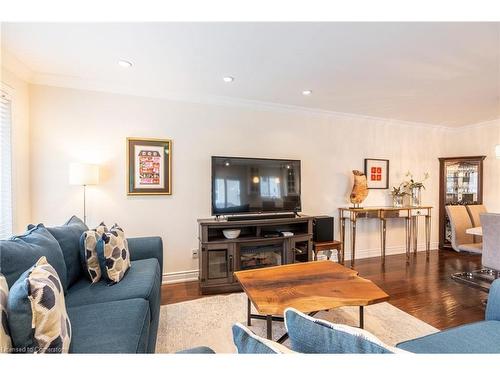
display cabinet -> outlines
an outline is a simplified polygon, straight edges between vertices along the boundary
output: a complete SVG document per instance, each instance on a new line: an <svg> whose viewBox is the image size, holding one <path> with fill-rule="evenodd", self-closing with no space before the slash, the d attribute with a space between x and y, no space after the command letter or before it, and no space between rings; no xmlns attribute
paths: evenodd
<svg viewBox="0 0 500 375"><path fill-rule="evenodd" d="M447 216L445 207L448 205L458 205L483 204L483 161L486 156L473 156L471 157L459 157L439 158L440 164L440 182L439 205L439 249L451 249L451 228L449 220Z"/></svg>

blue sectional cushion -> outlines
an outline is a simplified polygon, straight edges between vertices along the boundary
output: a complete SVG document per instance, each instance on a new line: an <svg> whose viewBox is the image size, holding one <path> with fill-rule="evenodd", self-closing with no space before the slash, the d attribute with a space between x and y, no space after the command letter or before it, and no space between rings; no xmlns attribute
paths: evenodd
<svg viewBox="0 0 500 375"><path fill-rule="evenodd" d="M25 271L32 267L42 256L46 257L49 264L55 269L64 288L67 284L67 270L62 251L58 242L46 228L41 224L33 227L24 234L19 236L15 236L8 240L4 240L0 241L0 258L1 272L6 278L9 288L13 285Z"/></svg>
<svg viewBox="0 0 500 375"><path fill-rule="evenodd" d="M159 319L161 292L161 277L159 265L156 258L133 261L131 267L123 279L118 283L109 285L106 281L102 280L96 283L92 284L86 278L82 278L69 289L66 298L67 306L72 307L95 303L114 301L135 298L141 298L145 299L149 302L151 315L151 326L148 347L148 352L154 352L156 341Z"/></svg>
<svg viewBox="0 0 500 375"><path fill-rule="evenodd" d="M362 329L341 324L335 324L324 320L316 319L291 308L285 309L285 323L289 336L292 350L303 353L344 354L384 354L400 352L397 348L387 346L370 333Z"/></svg>
<svg viewBox="0 0 500 375"><path fill-rule="evenodd" d="M232 326L233 340L239 354L278 354L293 353L291 350L276 342L259 337L246 327L239 323L237 323Z"/></svg>
<svg viewBox="0 0 500 375"><path fill-rule="evenodd" d="M150 333L150 314L148 302L143 299L129 299L127 300L110 302L86 305L68 308L68 314L72 324L73 336L70 348L70 353L148 353L148 337Z"/></svg>
<svg viewBox="0 0 500 375"><path fill-rule="evenodd" d="M500 354L500 321L482 321L468 324L446 330L419 338L399 343L396 347L415 353L471 353L476 354L491 353Z"/></svg>
<svg viewBox="0 0 500 375"><path fill-rule="evenodd" d="M55 227L48 227L47 229L57 240L61 248L67 269L67 283L66 288L68 288L76 282L80 277L82 270L80 259L80 252L79 250L80 238L83 233L89 229L80 219L73 215L64 225Z"/></svg>

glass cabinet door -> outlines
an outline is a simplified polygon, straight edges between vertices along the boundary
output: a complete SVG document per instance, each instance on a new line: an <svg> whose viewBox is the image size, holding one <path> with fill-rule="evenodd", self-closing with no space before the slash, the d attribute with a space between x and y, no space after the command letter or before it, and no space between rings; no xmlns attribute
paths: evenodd
<svg viewBox="0 0 500 375"><path fill-rule="evenodd" d="M446 205L468 204L475 204L478 202L479 184L479 179L480 161L460 161L456 162L449 162L445 164L446 193L445 202Z"/></svg>

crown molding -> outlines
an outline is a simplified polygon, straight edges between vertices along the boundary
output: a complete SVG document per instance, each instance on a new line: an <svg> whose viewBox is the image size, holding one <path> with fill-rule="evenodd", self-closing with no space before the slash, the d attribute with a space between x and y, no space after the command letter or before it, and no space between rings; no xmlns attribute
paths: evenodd
<svg viewBox="0 0 500 375"><path fill-rule="evenodd" d="M489 127L500 126L500 117L497 118L477 123L467 125L459 127L454 130L458 131L465 131L473 129L484 128Z"/></svg>
<svg viewBox="0 0 500 375"><path fill-rule="evenodd" d="M2 47L0 54L0 65L2 68L7 70L26 82L31 83L34 77L34 72L27 66L8 51Z"/></svg>
<svg viewBox="0 0 500 375"><path fill-rule="evenodd" d="M151 90L139 89L135 86L122 84L114 82L104 82L85 80L78 77L47 74L35 73L29 83L39 85L93 91L159 99L189 103L246 108L254 110L262 110L281 113L292 113L316 116L367 120L384 124L392 124L398 126L436 128L436 129L453 130L453 128L442 125L418 122L414 122L396 119L371 116L359 114L340 112L316 108L297 106L278 103L211 95L197 95L185 93L180 93L166 92L160 88Z"/></svg>

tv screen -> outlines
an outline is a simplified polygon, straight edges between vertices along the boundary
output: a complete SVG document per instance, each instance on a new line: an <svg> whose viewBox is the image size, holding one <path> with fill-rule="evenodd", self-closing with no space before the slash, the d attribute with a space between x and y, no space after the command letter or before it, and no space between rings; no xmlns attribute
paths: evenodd
<svg viewBox="0 0 500 375"><path fill-rule="evenodd" d="M301 212L300 185L300 160L264 159L212 156L212 215L275 212Z"/></svg>

